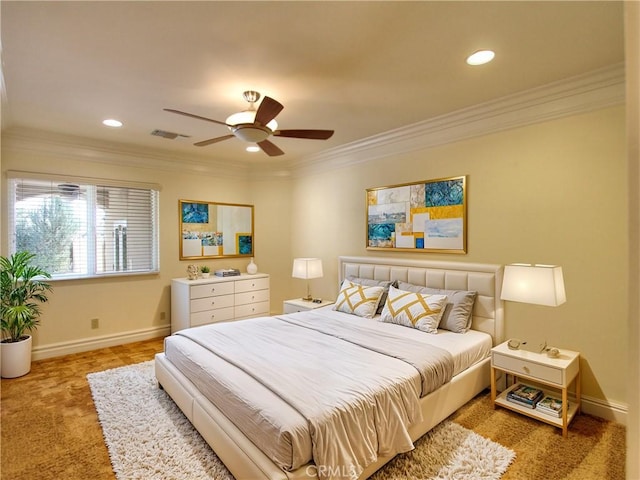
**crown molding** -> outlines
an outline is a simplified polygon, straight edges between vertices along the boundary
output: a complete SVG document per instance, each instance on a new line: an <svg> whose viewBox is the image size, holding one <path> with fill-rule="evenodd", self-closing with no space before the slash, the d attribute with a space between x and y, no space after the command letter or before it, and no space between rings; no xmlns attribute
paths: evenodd
<svg viewBox="0 0 640 480"><path fill-rule="evenodd" d="M207 158L201 161L195 160L191 157L186 158L178 153L172 153L125 144L106 142L75 136L65 135L52 132L23 128L11 128L2 132L2 151L27 153L49 158L63 158L100 163L157 170L176 171L221 177L238 178L246 179L249 171L250 166L243 164L217 161Z"/></svg>
<svg viewBox="0 0 640 480"><path fill-rule="evenodd" d="M13 128L2 131L2 152L18 151L49 157L66 158L125 166L257 181L306 175L335 169L455 142L475 137L591 111L625 103L625 71L623 63L480 104L366 138L293 161L286 165L261 164L257 165L195 157L123 144L119 144L31 129Z"/></svg>
<svg viewBox="0 0 640 480"><path fill-rule="evenodd" d="M292 174L297 176L346 167L369 161L451 143L475 137L591 111L625 103L625 73L623 63L581 75L573 77L446 114L321 152L291 164Z"/></svg>

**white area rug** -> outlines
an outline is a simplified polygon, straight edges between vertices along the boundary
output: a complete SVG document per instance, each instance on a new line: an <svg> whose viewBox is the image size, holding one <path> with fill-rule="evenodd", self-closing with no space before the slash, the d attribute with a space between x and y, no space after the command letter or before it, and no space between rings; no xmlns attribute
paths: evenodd
<svg viewBox="0 0 640 480"><path fill-rule="evenodd" d="M154 373L153 360L135 365L89 374L88 379L115 474L118 480L184 479L193 480L207 479L232 480L232 476L165 392L158 388ZM372 477L378 480L392 479L485 480L499 479L516 456L514 452L452 422L445 421L416 443L416 449L397 458Z"/></svg>

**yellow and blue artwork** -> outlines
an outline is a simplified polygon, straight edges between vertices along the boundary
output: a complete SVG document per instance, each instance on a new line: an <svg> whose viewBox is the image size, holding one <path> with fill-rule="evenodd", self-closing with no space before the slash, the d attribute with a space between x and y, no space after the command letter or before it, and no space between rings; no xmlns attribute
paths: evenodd
<svg viewBox="0 0 640 480"><path fill-rule="evenodd" d="M385 187L367 189L366 194L367 218L367 250L412 250L426 252L453 253L466 253L466 176L461 176Z"/></svg>

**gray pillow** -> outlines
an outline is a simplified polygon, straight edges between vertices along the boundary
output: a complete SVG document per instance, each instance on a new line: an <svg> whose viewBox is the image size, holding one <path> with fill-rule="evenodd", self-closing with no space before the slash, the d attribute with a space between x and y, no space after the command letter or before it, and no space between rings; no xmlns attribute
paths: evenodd
<svg viewBox="0 0 640 480"><path fill-rule="evenodd" d="M398 288L401 290L419 293L436 294L446 295L448 299L446 307L438 328L445 329L457 333L464 333L468 331L471 326L473 306L477 295L477 291L467 291L438 289L410 284L403 282L399 282Z"/></svg>
<svg viewBox="0 0 640 480"><path fill-rule="evenodd" d="M397 288L399 283L396 280L392 281L367 279L365 278L356 277L353 275L347 275L346 280L365 286L383 286L384 290L379 302L376 312L376 314L380 314L384 307L388 294L389 286L392 285Z"/></svg>

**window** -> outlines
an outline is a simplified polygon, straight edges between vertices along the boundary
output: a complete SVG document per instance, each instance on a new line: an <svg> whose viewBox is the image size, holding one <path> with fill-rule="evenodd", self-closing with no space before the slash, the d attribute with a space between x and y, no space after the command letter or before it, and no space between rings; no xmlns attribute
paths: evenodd
<svg viewBox="0 0 640 480"><path fill-rule="evenodd" d="M24 249L36 254L35 262L51 273L55 279L159 272L158 247L158 187L146 185L142 186L130 183L9 172L8 193L10 254Z"/></svg>

